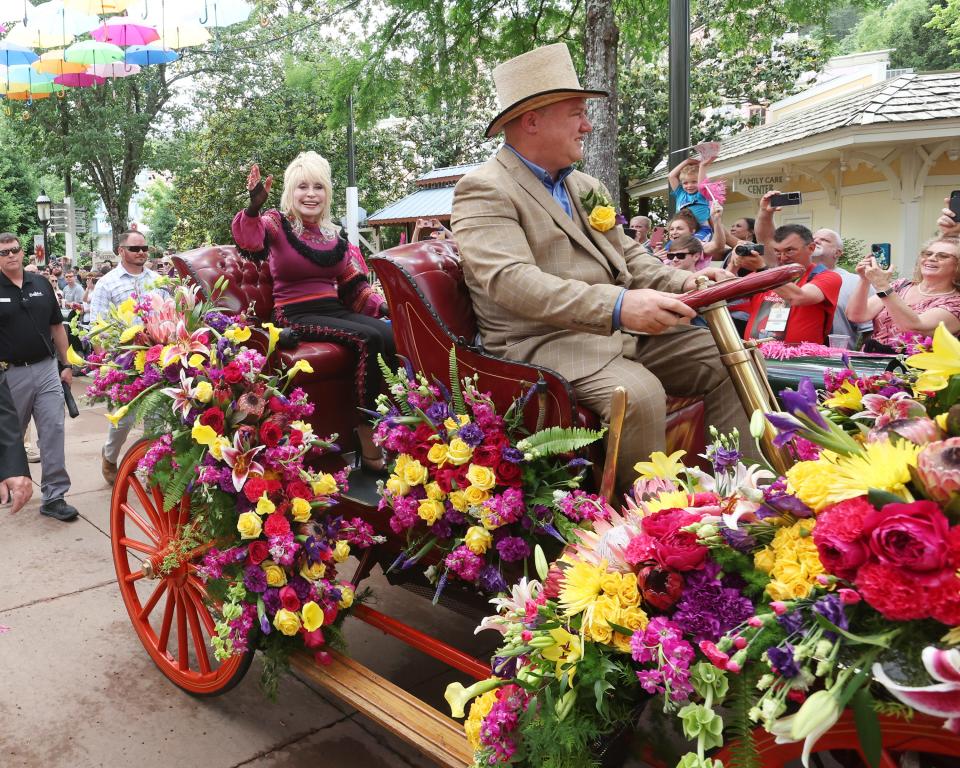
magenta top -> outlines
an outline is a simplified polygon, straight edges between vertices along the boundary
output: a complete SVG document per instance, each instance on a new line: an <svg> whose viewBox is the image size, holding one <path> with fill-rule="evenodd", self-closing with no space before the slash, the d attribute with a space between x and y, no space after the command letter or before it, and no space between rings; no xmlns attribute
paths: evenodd
<svg viewBox="0 0 960 768"><path fill-rule="evenodd" d="M268 263L272 278L274 302L276 306L324 298L338 298L353 311L375 317L379 315L384 299L371 289L366 279L368 270L359 249L350 243L343 257L328 266L322 266L296 250L288 240L282 224L282 215L277 209L270 209L253 218L244 211L238 212L232 223L232 231L236 244L242 249L256 253L263 250L265 245L269 248ZM313 225L305 225L299 240L311 249L332 252L338 241L325 239L319 228Z"/></svg>
<svg viewBox="0 0 960 768"><path fill-rule="evenodd" d="M947 310L956 317L960 318L960 296L955 292L951 294L924 298L920 301L910 306L918 315L932 308L942 308ZM874 326L873 339L881 343L888 344L904 331L897 324L884 306L873 321ZM905 278L894 282L890 288L906 303L906 293L913 283Z"/></svg>

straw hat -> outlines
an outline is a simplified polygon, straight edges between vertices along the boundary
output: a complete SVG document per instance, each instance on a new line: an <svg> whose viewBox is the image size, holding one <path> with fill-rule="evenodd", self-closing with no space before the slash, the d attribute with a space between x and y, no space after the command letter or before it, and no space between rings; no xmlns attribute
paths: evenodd
<svg viewBox="0 0 960 768"><path fill-rule="evenodd" d="M538 48L520 55L501 64L493 70L493 78L501 111L487 127L486 136L490 138L499 133L503 126L525 112L571 98L592 98L609 96L606 91L582 89L569 52L564 42Z"/></svg>

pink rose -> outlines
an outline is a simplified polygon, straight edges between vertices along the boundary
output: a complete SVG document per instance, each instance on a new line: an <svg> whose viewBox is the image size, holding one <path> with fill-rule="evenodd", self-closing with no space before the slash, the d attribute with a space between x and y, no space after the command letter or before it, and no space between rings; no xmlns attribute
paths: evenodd
<svg viewBox="0 0 960 768"><path fill-rule="evenodd" d="M303 631L303 641L306 647L313 649L322 647L325 641L325 640L322 628L318 628L310 632Z"/></svg>
<svg viewBox="0 0 960 768"><path fill-rule="evenodd" d="M866 497L858 497L826 507L817 518L813 533L813 538L818 550L820 560L827 572L841 578L853 579L859 567L867 561L869 552L863 532L864 522L868 515L876 512L875 508L867 501Z"/></svg>
<svg viewBox="0 0 960 768"><path fill-rule="evenodd" d="M698 570L703 567L707 555L708 549L698 543L698 539L695 533L677 530L659 539L655 546L654 558L662 567L680 571Z"/></svg>
<svg viewBox="0 0 960 768"><path fill-rule="evenodd" d="M643 519L642 524L643 530L646 534L655 538L661 538L678 529L700 521L701 515L690 512L683 509L676 508L661 510Z"/></svg>
<svg viewBox="0 0 960 768"><path fill-rule="evenodd" d="M924 500L910 503L884 505L882 510L869 513L864 521L863 534L873 555L882 563L900 569L921 580L937 579L939 572L947 565L949 523L936 503Z"/></svg>
<svg viewBox="0 0 960 768"><path fill-rule="evenodd" d="M157 344L147 350L146 349L145 360L146 364L157 362L159 359L164 345Z"/></svg>

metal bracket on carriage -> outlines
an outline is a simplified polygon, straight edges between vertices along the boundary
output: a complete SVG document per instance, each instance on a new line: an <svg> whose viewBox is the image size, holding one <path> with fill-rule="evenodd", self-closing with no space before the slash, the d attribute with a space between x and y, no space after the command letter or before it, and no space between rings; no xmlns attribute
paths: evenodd
<svg viewBox="0 0 960 768"><path fill-rule="evenodd" d="M742 277L713 284L708 287L681 294L677 298L696 311L724 301L746 298L755 294L767 291L798 279L804 274L805 268L797 263L764 270Z"/></svg>

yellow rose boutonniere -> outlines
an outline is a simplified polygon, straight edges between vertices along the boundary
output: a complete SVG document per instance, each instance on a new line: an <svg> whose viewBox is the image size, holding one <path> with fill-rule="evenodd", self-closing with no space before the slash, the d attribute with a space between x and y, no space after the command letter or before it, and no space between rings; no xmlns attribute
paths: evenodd
<svg viewBox="0 0 960 768"><path fill-rule="evenodd" d="M585 210L589 211L588 220L591 227L600 232L606 232L616 226L616 211L606 193L599 186L580 196L580 200Z"/></svg>

